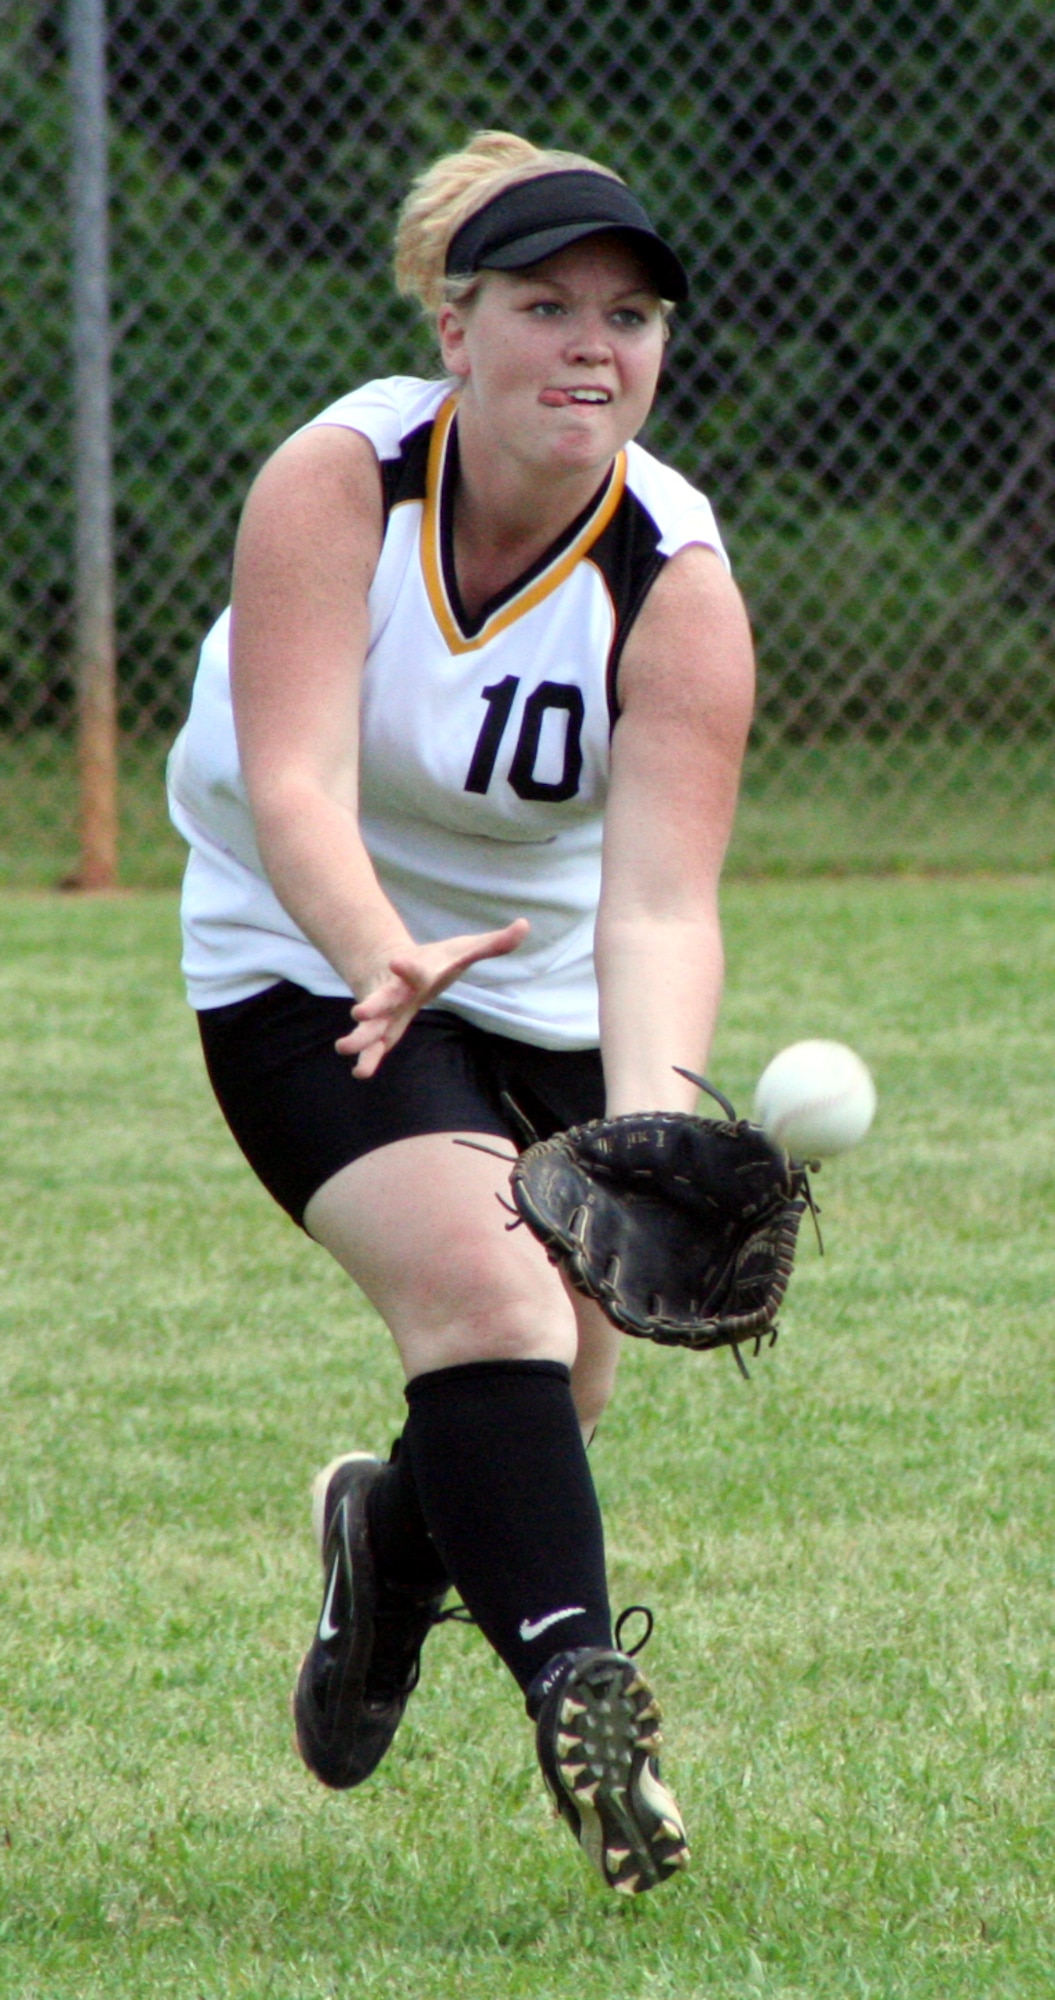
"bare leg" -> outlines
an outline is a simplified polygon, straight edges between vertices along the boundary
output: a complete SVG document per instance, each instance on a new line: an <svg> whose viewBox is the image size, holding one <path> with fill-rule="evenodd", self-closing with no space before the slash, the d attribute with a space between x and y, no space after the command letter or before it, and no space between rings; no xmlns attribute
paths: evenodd
<svg viewBox="0 0 1055 2000"><path fill-rule="evenodd" d="M576 1294L572 1300L578 1328L578 1348L572 1372L572 1392L585 1441L589 1443L613 1392L624 1336L607 1318L596 1303Z"/></svg>
<svg viewBox="0 0 1055 2000"><path fill-rule="evenodd" d="M546 1359L575 1364L579 1332L569 1296L541 1248L525 1227L507 1231L508 1176L501 1163L442 1134L398 1141L349 1164L323 1185L307 1204L305 1226L363 1289L393 1334L409 1379L428 1371L485 1359Z"/></svg>

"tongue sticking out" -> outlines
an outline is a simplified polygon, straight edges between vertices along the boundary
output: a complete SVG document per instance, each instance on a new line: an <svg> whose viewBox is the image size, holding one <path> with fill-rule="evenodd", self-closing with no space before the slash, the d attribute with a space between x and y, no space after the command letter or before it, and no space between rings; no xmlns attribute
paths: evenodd
<svg viewBox="0 0 1055 2000"><path fill-rule="evenodd" d="M560 407L571 405L583 407L596 407L608 401L607 396L585 392L578 393L559 388L550 388L540 393L540 402L547 406Z"/></svg>

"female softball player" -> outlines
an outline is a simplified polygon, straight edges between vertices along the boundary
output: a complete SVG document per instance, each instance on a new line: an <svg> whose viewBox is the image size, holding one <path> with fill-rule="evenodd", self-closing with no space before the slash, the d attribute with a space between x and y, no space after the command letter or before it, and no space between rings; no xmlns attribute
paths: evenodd
<svg viewBox="0 0 1055 2000"><path fill-rule="evenodd" d="M589 1857L609 1885L633 1894L686 1865L685 1828L655 1758L657 1705L612 1632L601 1521L585 1448L613 1386L620 1337L595 1306L569 1292L528 1230L506 1229L507 1168L466 1139L508 1152L525 1118L540 1136L606 1112L693 1108L694 1089L674 1069L704 1066L723 980L717 892L754 693L750 632L707 499L634 442L656 393L671 306L686 297L684 268L620 178L586 159L487 132L419 177L401 211L396 240L396 280L434 319L443 379L375 379L326 409L276 451L252 486L237 539L232 604L205 641L188 721L170 758L171 813L191 848L183 895L184 969L214 1090L235 1136L265 1187L362 1288L392 1333L406 1374L407 1422L389 1461L352 1453L315 1480L314 1521L323 1563L323 1608L293 1696L302 1759L326 1785L356 1786L385 1755L417 1679L421 1646L452 1585L525 1694L547 1786Z"/></svg>

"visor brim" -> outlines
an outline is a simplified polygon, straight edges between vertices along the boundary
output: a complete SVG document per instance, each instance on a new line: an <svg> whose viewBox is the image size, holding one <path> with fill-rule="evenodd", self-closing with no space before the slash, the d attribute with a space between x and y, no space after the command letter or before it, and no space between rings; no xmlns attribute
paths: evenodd
<svg viewBox="0 0 1055 2000"><path fill-rule="evenodd" d="M625 240L640 258L654 280L659 297L676 304L684 303L688 296L688 278L680 260L661 238L649 232L616 222L583 220L551 226L481 254L476 268L506 271L520 270L540 262L575 243L595 235L615 235Z"/></svg>

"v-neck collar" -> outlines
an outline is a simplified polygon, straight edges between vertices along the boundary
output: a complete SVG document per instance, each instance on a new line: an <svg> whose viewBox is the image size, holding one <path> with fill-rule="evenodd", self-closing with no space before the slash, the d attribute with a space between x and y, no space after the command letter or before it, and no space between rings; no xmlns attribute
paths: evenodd
<svg viewBox="0 0 1055 2000"><path fill-rule="evenodd" d="M480 647L556 590L607 527L623 496L626 474L626 453L619 451L601 487L583 511L521 576L485 603L477 615L470 619L460 599L455 568L453 534L453 504L458 465L456 416L459 397L454 392L442 405L435 418L430 446L421 533L422 566L430 604L450 651L466 652Z"/></svg>

